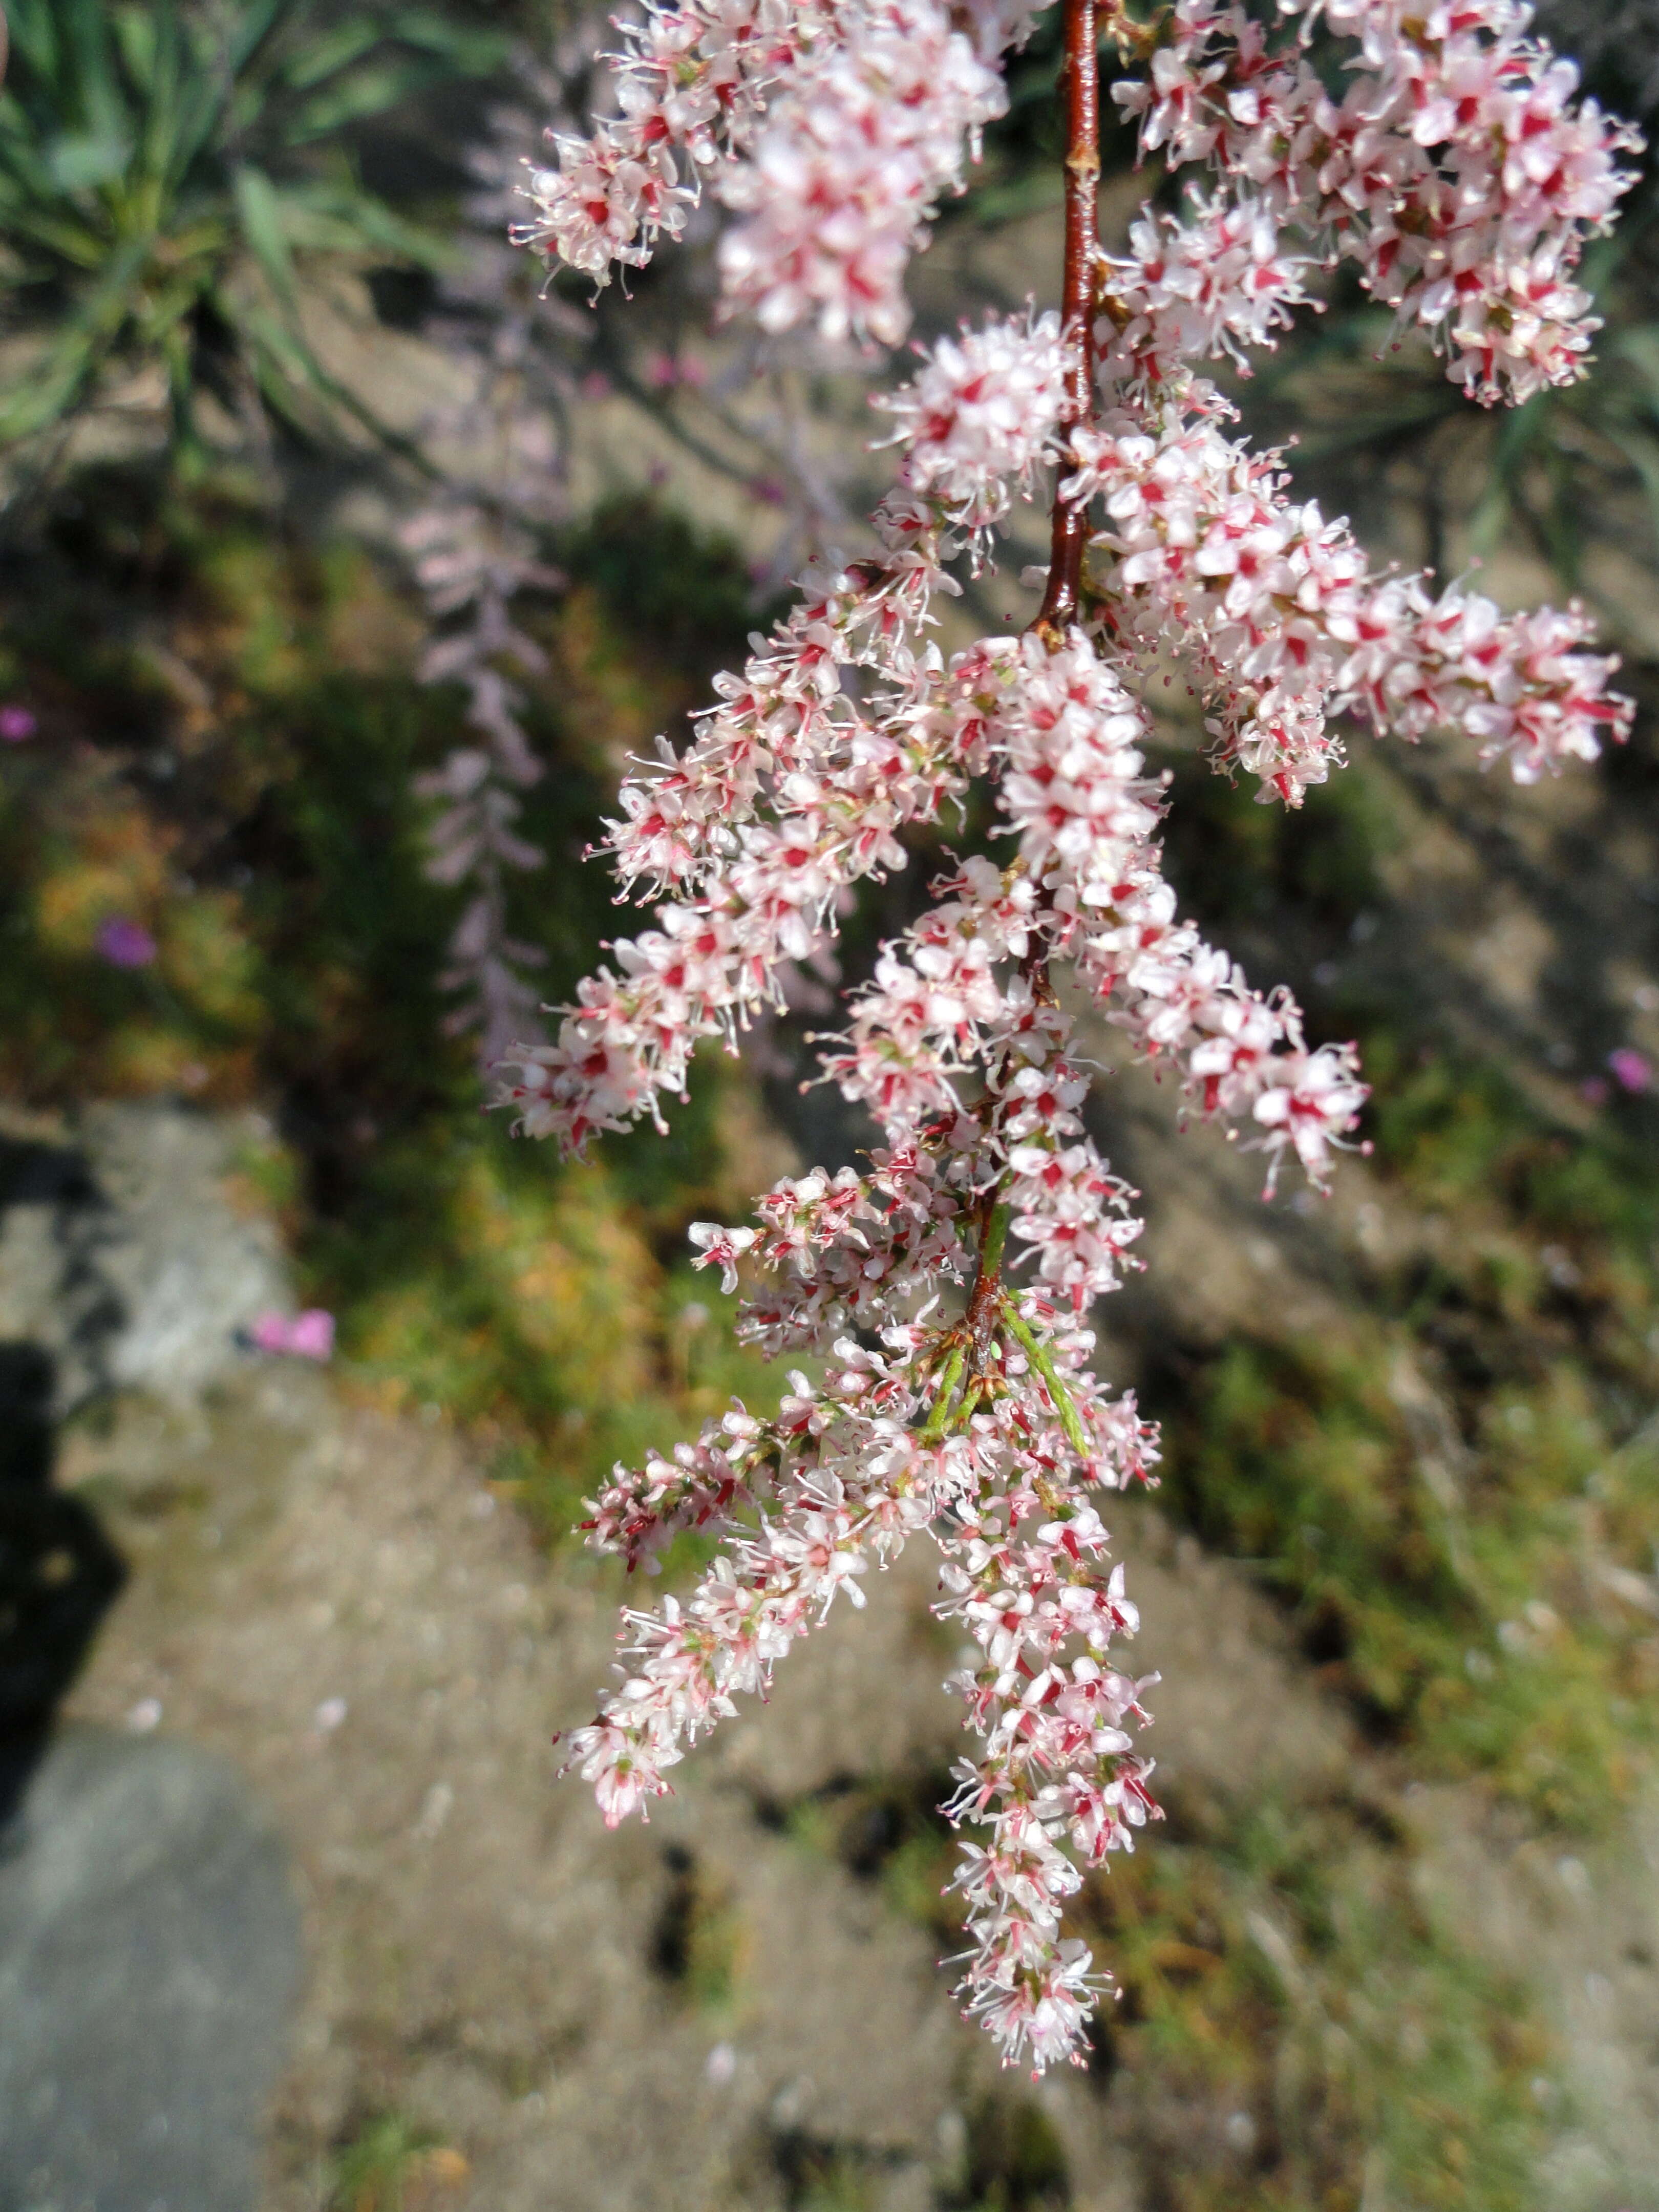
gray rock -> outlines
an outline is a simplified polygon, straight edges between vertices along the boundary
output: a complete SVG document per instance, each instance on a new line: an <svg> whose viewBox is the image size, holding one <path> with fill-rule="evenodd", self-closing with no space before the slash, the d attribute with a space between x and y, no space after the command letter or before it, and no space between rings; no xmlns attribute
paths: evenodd
<svg viewBox="0 0 1659 2212"><path fill-rule="evenodd" d="M53 1413L59 1419L112 1389L136 1388L180 1406L192 1401L244 1358L237 1337L263 1311L291 1304L275 1225L237 1212L225 1193L240 1142L256 1132L238 1116L211 1117L166 1103L90 1107L65 1142L15 1134L0 1136L0 1343L35 1345L54 1363Z"/></svg>
<svg viewBox="0 0 1659 2212"><path fill-rule="evenodd" d="M257 2201L263 2126L283 2054L301 1957L299 1920L282 1843L228 1762L184 1745L74 1727L58 1737L37 1770L0 1847L0 2200L5 2212L252 2212Z"/></svg>

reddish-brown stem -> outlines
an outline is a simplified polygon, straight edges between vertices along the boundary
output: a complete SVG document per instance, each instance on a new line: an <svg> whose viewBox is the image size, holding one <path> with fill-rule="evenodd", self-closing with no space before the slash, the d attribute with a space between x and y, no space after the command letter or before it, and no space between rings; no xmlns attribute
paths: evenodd
<svg viewBox="0 0 1659 2212"><path fill-rule="evenodd" d="M978 1264L964 1318L969 1352L968 1372L970 1377L984 1377L988 1372L1002 1297L1001 1267L1009 1222L1009 1211L1000 1197L1000 1183L985 1194L981 1206L981 1236Z"/></svg>
<svg viewBox="0 0 1659 2212"><path fill-rule="evenodd" d="M1076 345L1061 427L1066 436L1095 412L1095 322L1098 252L1099 83L1097 0L1065 0L1065 54L1060 79L1066 116L1063 318ZM1083 561L1087 533L1087 501L1067 501L1056 486L1052 517L1050 562L1043 601L1032 626L1054 650L1079 612ZM1044 943L1040 933L1021 969L1039 998L1052 1005ZM1115 19L1115 0L1107 0L1109 21ZM1048 895L1040 889L1041 903L1046 908Z"/></svg>
<svg viewBox="0 0 1659 2212"><path fill-rule="evenodd" d="M1067 430L1091 419L1094 407L1094 290L1097 275L1099 104L1097 0L1065 0L1066 48L1062 75L1066 123L1063 316L1076 339L1076 356L1062 427ZM1044 599L1035 626L1054 642L1078 617L1086 528L1086 502L1068 502L1057 491L1053 511L1050 564Z"/></svg>
<svg viewBox="0 0 1659 2212"><path fill-rule="evenodd" d="M1094 412L1095 354L1092 332L1097 271L1099 100L1097 0L1066 0L1066 52L1061 80L1067 121L1062 314L1077 345L1061 424L1066 434ZM1003 1310L1002 1260L1009 1217L998 1185L986 1194L981 1207L978 1264L965 1317L966 1374L970 1380L987 1377ZM1054 648L1079 615L1088 502L1068 502L1056 491L1053 512L1050 564L1042 605L1032 626ZM1044 940L1039 930L1020 969L1039 1003L1054 1005ZM1046 908L1048 894L1040 888L1040 903Z"/></svg>

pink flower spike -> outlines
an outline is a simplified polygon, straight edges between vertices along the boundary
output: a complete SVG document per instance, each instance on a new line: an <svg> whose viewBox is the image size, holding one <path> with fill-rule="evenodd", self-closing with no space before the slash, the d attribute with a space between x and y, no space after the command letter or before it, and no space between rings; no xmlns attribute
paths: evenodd
<svg viewBox="0 0 1659 2212"><path fill-rule="evenodd" d="M1652 1079L1651 1065L1643 1054L1628 1047L1621 1047L1608 1054L1607 1066L1620 1086L1628 1093L1639 1093L1648 1089Z"/></svg>
<svg viewBox="0 0 1659 2212"><path fill-rule="evenodd" d="M15 704L8 704L0 708L0 741L10 744L24 742L35 735L38 728L38 719L27 708Z"/></svg>

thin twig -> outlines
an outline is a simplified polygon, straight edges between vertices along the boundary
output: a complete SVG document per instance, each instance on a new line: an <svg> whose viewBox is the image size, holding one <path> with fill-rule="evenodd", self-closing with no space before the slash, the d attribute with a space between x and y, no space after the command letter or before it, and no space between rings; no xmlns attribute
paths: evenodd
<svg viewBox="0 0 1659 2212"><path fill-rule="evenodd" d="M1097 205L1099 170L1099 80L1097 0L1066 0L1066 53L1060 82L1066 118L1063 313L1076 343L1063 426L1067 431L1092 419L1095 410L1095 290L1098 251ZM1000 1278L1010 1211L994 1189L982 1204L977 1267L966 1312L967 1395L953 1421L948 1404L964 1365L961 1355L953 1353L942 1389L919 1434L931 1442L966 1419L988 1380L994 1344L1001 1325L1011 1326L1037 1363L1073 1448L1086 1452L1087 1444L1074 1408L1056 1372L1006 1299ZM1061 462L1053 507L1050 564L1042 605L1031 627L1056 649L1079 614L1088 501L1067 501L1058 489L1066 472ZM1038 1004L1054 1004L1041 933L1021 967Z"/></svg>
<svg viewBox="0 0 1659 2212"><path fill-rule="evenodd" d="M1069 429L1092 419L1095 402L1094 297L1098 247L1097 206L1099 173L1099 78L1096 0L1066 0L1066 54L1061 81L1066 113L1065 233L1062 313L1075 341L1075 356L1063 427ZM1087 520L1087 501L1065 501L1057 489L1053 512L1050 564L1044 599L1034 626L1056 644L1078 616Z"/></svg>

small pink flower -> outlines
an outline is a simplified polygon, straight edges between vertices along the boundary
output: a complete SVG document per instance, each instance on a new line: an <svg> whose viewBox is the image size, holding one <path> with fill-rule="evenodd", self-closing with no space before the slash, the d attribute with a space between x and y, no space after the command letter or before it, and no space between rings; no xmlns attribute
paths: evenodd
<svg viewBox="0 0 1659 2212"><path fill-rule="evenodd" d="M738 1269L739 1259L756 1243L757 1231L746 1228L726 1228L714 1223L700 1222L690 1224L688 1238L698 1250L692 1262L694 1267L718 1266L722 1271L722 1290L728 1297L737 1290L738 1279Z"/></svg>
<svg viewBox="0 0 1659 2212"><path fill-rule="evenodd" d="M305 1310L295 1318L290 1332L289 1348L294 1354L322 1362L331 1358L334 1345L335 1326L333 1316L325 1309Z"/></svg>
<svg viewBox="0 0 1659 2212"><path fill-rule="evenodd" d="M331 1359L334 1344L335 1325L333 1316L324 1309L309 1309L290 1317L273 1311L258 1316L248 1333L257 1348L273 1354L307 1358L321 1363Z"/></svg>
<svg viewBox="0 0 1659 2212"><path fill-rule="evenodd" d="M112 966L133 970L153 963L158 953L155 940L149 930L131 917L117 915L107 918L99 927L95 941L98 952Z"/></svg>
<svg viewBox="0 0 1659 2212"><path fill-rule="evenodd" d="M1620 1086L1627 1092L1640 1093L1649 1087L1652 1074L1650 1064L1644 1055L1628 1047L1620 1047L1608 1054L1607 1065Z"/></svg>
<svg viewBox="0 0 1659 2212"><path fill-rule="evenodd" d="M15 704L8 704L0 708L0 741L11 744L26 741L35 734L38 728L37 717L27 708Z"/></svg>

